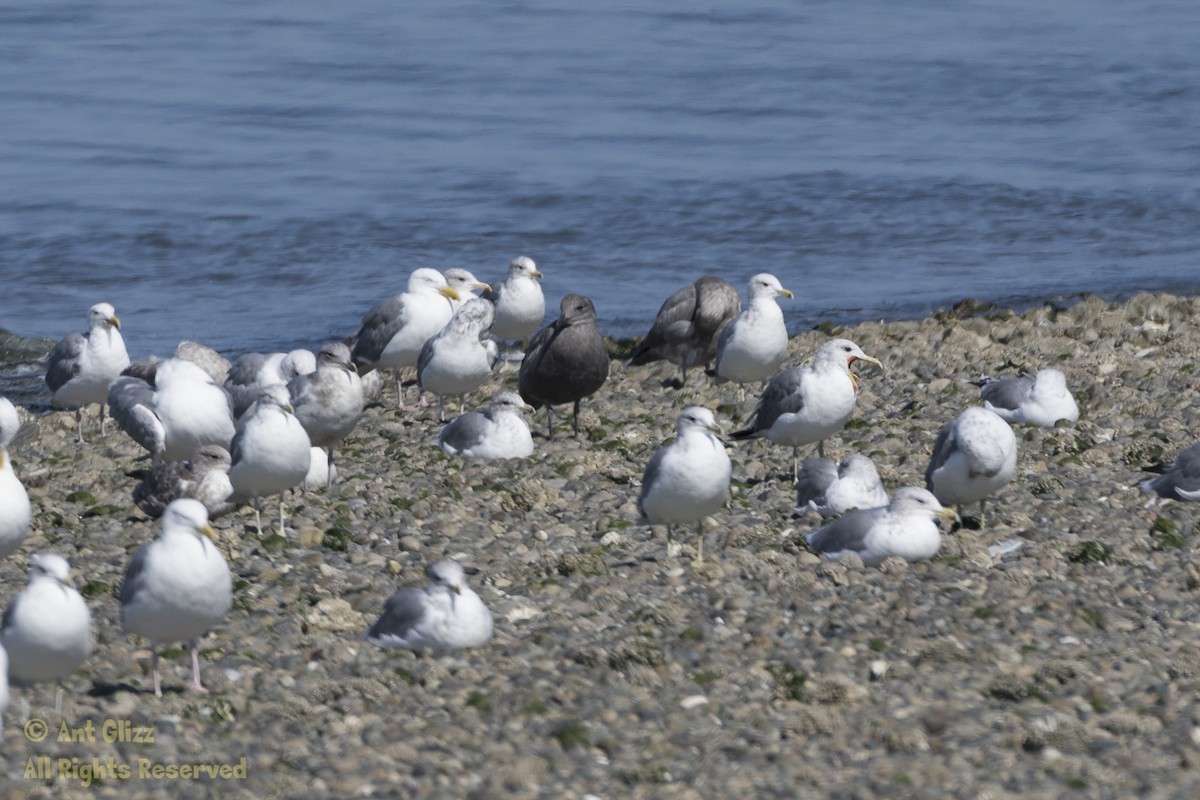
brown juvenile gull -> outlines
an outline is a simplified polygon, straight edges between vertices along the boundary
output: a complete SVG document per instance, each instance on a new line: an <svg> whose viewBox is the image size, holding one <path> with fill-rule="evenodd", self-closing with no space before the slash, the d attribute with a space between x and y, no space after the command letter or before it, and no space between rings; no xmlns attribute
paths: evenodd
<svg viewBox="0 0 1200 800"><path fill-rule="evenodd" d="M800 446L817 443L819 457L824 457L823 443L826 438L840 431L853 413L857 400L858 383L849 367L856 361L867 361L881 366L878 360L865 354L857 344L845 339L835 339L822 344L810 366L789 368L771 379L757 404L751 424L746 428L730 435L736 439L765 437L772 443L793 447L793 478L798 476L798 450Z"/></svg>
<svg viewBox="0 0 1200 800"><path fill-rule="evenodd" d="M680 366L680 385L686 385L688 367L708 364L715 356L718 333L741 312L741 303L736 289L725 280L714 276L703 276L689 286L681 288L669 296L660 308L652 326L633 355L629 365L637 366L663 359Z"/></svg>
<svg viewBox="0 0 1200 800"><path fill-rule="evenodd" d="M133 500L143 512L153 518L160 518L171 501L185 497L199 500L205 507L211 520L225 513L232 507L231 497L234 491L228 474L231 464L231 454L221 445L209 444L198 448L189 460L164 462L153 467L133 492Z"/></svg>
<svg viewBox="0 0 1200 800"><path fill-rule="evenodd" d="M482 411L473 411L455 418L440 430L436 443L448 454L466 459L491 460L529 457L533 452L533 444L530 430L521 413L530 408L517 393L503 392L495 396L488 407Z"/></svg>
<svg viewBox="0 0 1200 800"><path fill-rule="evenodd" d="M838 464L829 459L809 459L803 462L796 481L797 495L796 512L802 514L810 510L815 511L825 518L835 517L857 508L875 508L887 505L889 500L873 461L869 457L853 453Z"/></svg>
<svg viewBox="0 0 1200 800"><path fill-rule="evenodd" d="M499 339L505 341L523 341L537 330L545 318L545 299L539 280L543 276L532 259L526 256L519 256L511 262L505 279L492 290L484 292L483 297L492 302L495 308L495 319L491 332Z"/></svg>
<svg viewBox="0 0 1200 800"><path fill-rule="evenodd" d="M1064 374L1057 369L1046 368L1038 371L1034 376L997 379L985 377L979 381L981 399L984 407L994 412L1010 424L1030 424L1045 428L1053 428L1058 420L1065 420L1071 423L1078 421L1079 411L1076 401L1067 386Z"/></svg>
<svg viewBox="0 0 1200 800"><path fill-rule="evenodd" d="M7 556L16 550L28 535L32 520L32 507L26 490L14 471L8 449L20 430L20 419L15 407L7 398L0 397L0 558Z"/></svg>
<svg viewBox="0 0 1200 800"><path fill-rule="evenodd" d="M780 296L792 298L794 294L783 287L775 276L761 272L750 279L747 289L747 307L732 321L727 324L719 335L715 358L715 375L722 380L731 380L741 384L765 381L776 371L786 358L788 337L785 321L777 300Z"/></svg>
<svg viewBox="0 0 1200 800"><path fill-rule="evenodd" d="M957 514L943 507L932 493L920 487L904 487L897 490L891 502L883 507L853 510L805 537L812 551L834 561L849 553L858 554L865 565L874 566L891 556L899 556L909 561L932 558L940 548L941 532L936 523L937 519L957 520Z"/></svg>
<svg viewBox="0 0 1200 800"><path fill-rule="evenodd" d="M120 618L126 632L146 637L151 641L154 695L162 697L158 645L163 642L188 641L190 649L193 673L190 690L206 692L201 682L198 650L199 638L225 618L232 605L232 578L225 560L215 544L216 537L202 503L185 497L170 503L162 518L162 532L158 538L138 548L127 567L120 593Z"/></svg>
<svg viewBox="0 0 1200 800"><path fill-rule="evenodd" d="M440 331L454 314L452 302L459 297L458 292L448 285L444 276L435 269L421 267L409 277L407 291L378 303L365 315L352 347L352 359L359 372L364 374L374 369L390 368L396 370L400 407L404 408L400 370L407 367L415 368L420 351L426 340Z"/></svg>
<svg viewBox="0 0 1200 800"><path fill-rule="evenodd" d="M606 381L609 369L609 355L596 325L596 311L591 300L579 294L569 294L561 299L559 318L553 323L540 329L531 339L520 367L518 382L519 394L535 409L546 405L548 417L548 438L553 439L553 405L574 402L573 432L577 438L580 430L579 417L581 400L596 392Z"/></svg>
<svg viewBox="0 0 1200 800"><path fill-rule="evenodd" d="M494 319L494 309L490 302L480 298L472 298L460 306L446 326L423 345L417 364L418 388L423 392L431 392L438 397L439 421L444 421L445 395L458 395L461 400L463 395L477 388L490 378L497 359L497 345L485 337Z"/></svg>
<svg viewBox="0 0 1200 800"><path fill-rule="evenodd" d="M690 406L684 409L677 421L675 441L659 448L647 463L638 502L641 524L666 524L669 552L673 524L696 522L698 539L695 564L703 562L703 519L721 508L730 497L731 463L725 448L718 435L721 431L711 410L698 406Z"/></svg>
<svg viewBox="0 0 1200 800"><path fill-rule="evenodd" d="M112 305L99 302L88 310L88 333L72 333L57 343L48 356L45 383L51 391L55 405L75 409L79 442L84 443L82 424L82 408L91 403L99 404L101 436L105 433L105 405L107 401L109 383L131 364L120 331L120 322Z"/></svg>
<svg viewBox="0 0 1200 800"><path fill-rule="evenodd" d="M981 407L969 407L940 429L926 473L926 486L943 504L961 506L978 501L980 505L980 525L983 525L986 499L1009 483L1015 474L1017 458L1017 440L1010 425L993 412Z"/></svg>
<svg viewBox="0 0 1200 800"><path fill-rule="evenodd" d="M361 381L353 366L349 348L341 342L332 342L322 346L318 355L316 371L293 379L287 386L296 417L307 432L313 446L327 448L331 477L334 460L334 449L355 427L364 409L364 399Z"/></svg>
<svg viewBox="0 0 1200 800"><path fill-rule="evenodd" d="M440 651L484 646L493 635L493 616L482 600L467 584L464 569L454 560L444 560L431 565L427 571L429 583L426 587L401 589L389 598L380 617L366 633L364 638L380 647Z"/></svg>

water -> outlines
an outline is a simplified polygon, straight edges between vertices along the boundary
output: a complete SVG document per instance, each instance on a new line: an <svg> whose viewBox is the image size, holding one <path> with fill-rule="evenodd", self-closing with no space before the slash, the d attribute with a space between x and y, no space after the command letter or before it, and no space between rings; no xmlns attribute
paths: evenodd
<svg viewBox="0 0 1200 800"><path fill-rule="evenodd" d="M387 0L177 4L84 0L0 6L0 328L54 339L83 328L88 306L103 299L115 303L133 356L168 352L183 337L229 352L311 345L353 332L372 303L401 289L416 266L466 266L486 281L499 279L512 256L528 253L542 267L552 308L568 290L593 297L606 334L643 333L665 295L705 273L725 274L740 290L756 271L773 271L798 297L784 306L793 331L824 320L913 317L968 296L1015 306L1084 291L1115 297L1142 289L1200 291L1200 47L1200 5L1189 0L1003 3L871 0L855 3L785 1L711 4L690 10L667 0L607 5L579 0L418 4Z"/></svg>

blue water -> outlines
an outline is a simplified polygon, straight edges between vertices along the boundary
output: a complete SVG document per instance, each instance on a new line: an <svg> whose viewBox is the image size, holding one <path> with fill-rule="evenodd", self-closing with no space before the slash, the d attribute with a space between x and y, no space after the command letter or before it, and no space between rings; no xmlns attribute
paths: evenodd
<svg viewBox="0 0 1200 800"><path fill-rule="evenodd" d="M133 356L167 352L184 337L230 352L309 345L352 332L373 302L403 289L412 268L466 266L486 281L500 278L512 256L528 254L538 262L552 307L569 290L592 296L606 334L641 334L667 293L705 273L724 274L740 288L757 271L773 271L798 297L784 307L793 331L827 320L914 317L966 297L1017 305L1085 291L1114 297L1143 289L1200 291L1200 5L1193 0L1065 2L890 1L681 4L670 0L404 3L397 0L169 3L79 1L0 5L0 326L25 336L58 337L83 327L88 306L103 299L116 305Z"/></svg>

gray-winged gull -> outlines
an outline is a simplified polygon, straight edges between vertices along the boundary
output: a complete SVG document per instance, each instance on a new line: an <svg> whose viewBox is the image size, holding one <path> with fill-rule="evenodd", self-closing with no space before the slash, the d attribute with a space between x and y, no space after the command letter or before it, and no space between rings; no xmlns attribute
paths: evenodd
<svg viewBox="0 0 1200 800"><path fill-rule="evenodd" d="M94 403L100 405L101 436L105 434L105 404L107 400L109 383L131 364L120 331L120 322L112 305L99 302L88 310L88 333L72 333L57 343L48 356L45 382L52 393L54 404L75 409L79 442L84 442L82 427L82 407Z"/></svg>
<svg viewBox="0 0 1200 800"><path fill-rule="evenodd" d="M984 377L979 381L981 398L984 407L992 411L1011 424L1030 424L1045 428L1053 428L1059 419L1074 423L1079 419L1079 408L1067 385L1065 375L1057 369L1044 368L1032 376L997 379Z"/></svg>
<svg viewBox="0 0 1200 800"><path fill-rule="evenodd" d="M932 493L920 487L902 487L896 491L890 503L884 507L853 510L805 537L812 551L834 561L849 553L858 554L865 565L877 565L887 557L898 556L910 561L932 558L937 553L941 542L941 533L935 520L940 519L957 520L955 512L944 508Z"/></svg>
<svg viewBox="0 0 1200 800"><path fill-rule="evenodd" d="M584 296L572 293L563 297L560 303L560 315L555 322L542 328L531 338L519 371L518 386L521 397L536 409L546 405L548 417L548 438L553 439L553 406L573 402L573 428L575 436L579 436L580 426L579 416L581 400L599 390L608 378L609 357L604 341L597 328L595 308L591 300Z"/></svg>
<svg viewBox="0 0 1200 800"><path fill-rule="evenodd" d="M636 366L664 359L680 367L680 385L686 385L688 367L706 365L714 359L719 332L741 312L741 305L737 290L725 280L714 276L703 276L693 283L674 292L662 304L650 329L633 354L629 365Z"/></svg>
<svg viewBox="0 0 1200 800"><path fill-rule="evenodd" d="M20 419L14 405L6 398L0 396L0 559L16 550L28 535L32 520L32 508L26 489L15 473L8 450L20 430Z"/></svg>
<svg viewBox="0 0 1200 800"><path fill-rule="evenodd" d="M187 340L182 340L177 345L173 353L174 357L190 361L203 369L219 385L225 381L232 367L231 362L215 350L205 345Z"/></svg>
<svg viewBox="0 0 1200 800"><path fill-rule="evenodd" d="M233 365L224 381L224 387L232 399L234 416L239 419L257 399L261 388L277 384L285 385L296 377L314 372L317 366L315 353L306 349L297 349L289 352L262 353L254 352L243 354Z"/></svg>
<svg viewBox="0 0 1200 800"><path fill-rule="evenodd" d="M69 565L65 558L55 553L40 553L32 556L28 584L11 602L3 616L0 642L7 651L9 659L9 680L17 684L58 681L69 675L88 658L92 650L91 621L89 610L84 600L72 584Z"/></svg>
<svg viewBox="0 0 1200 800"><path fill-rule="evenodd" d="M420 268L410 275L406 292L381 301L368 311L354 339L351 358L361 374L375 369L390 368L396 371L400 406L404 408L400 370L407 367L415 368L420 351L426 340L438 333L450 319L454 310L451 302L458 299L458 293L448 285L443 275L432 268Z"/></svg>
<svg viewBox="0 0 1200 800"><path fill-rule="evenodd" d="M352 364L349 348L340 341L322 345L318 354L316 372L294 378L287 386L295 414L307 432L313 446L327 448L330 470L335 462L335 448L355 427L363 412L364 398L361 381Z"/></svg>
<svg viewBox="0 0 1200 800"><path fill-rule="evenodd" d="M330 464L328 460L328 452L323 448L313 446L310 451L310 466L302 485L305 490L318 488L323 486L328 487L337 481L338 477L336 465Z"/></svg>
<svg viewBox="0 0 1200 800"><path fill-rule="evenodd" d="M1152 471L1162 472L1159 476L1141 481L1139 485L1143 491L1155 494L1160 498L1181 501L1200 501L1200 443L1196 443L1180 452L1171 464L1148 468Z"/></svg>
<svg viewBox="0 0 1200 800"><path fill-rule="evenodd" d="M1017 442L1011 426L995 413L982 407L969 407L940 429L926 473L926 486L943 504L961 506L978 501L980 505L980 524L983 524L986 499L1009 483L1015 474L1017 458Z"/></svg>
<svg viewBox="0 0 1200 800"><path fill-rule="evenodd" d="M423 392L430 392L438 397L439 421L444 421L445 396L452 395L461 396L478 388L491 377L497 358L497 345L485 337L494 319L494 309L491 303L481 298L472 298L461 305L443 329L425 343L418 358L417 371L419 389Z"/></svg>
<svg viewBox="0 0 1200 800"><path fill-rule="evenodd" d="M669 550L673 524L696 522L698 540L695 563L703 563L703 519L721 508L730 496L731 462L719 435L720 429L712 412L701 406L689 406L683 410L676 423L676 438L672 443L659 448L650 459L644 472L638 506L641 524L666 524Z"/></svg>
<svg viewBox="0 0 1200 800"><path fill-rule="evenodd" d="M849 367L856 361L866 361L882 366L878 360L865 354L857 344L845 339L836 339L823 343L810 366L788 368L771 379L757 404L751 424L746 428L731 434L733 438L766 438L773 443L793 447L793 477L797 476L798 447L817 442L819 457L824 457L823 443L826 438L840 431L853 413L857 400L858 383Z"/></svg>
<svg viewBox="0 0 1200 800"><path fill-rule="evenodd" d="M437 443L447 454L467 459L491 460L529 457L533 452L533 442L529 428L521 413L530 408L517 393L503 392L495 396L487 408L481 411L473 411L453 419L442 428L437 437Z"/></svg>
<svg viewBox="0 0 1200 800"><path fill-rule="evenodd" d="M464 268L456 267L443 270L443 275L449 287L455 291L458 296L450 301L455 312L463 305L470 300L479 296L477 292L487 293L491 290L491 286L475 277L470 271Z"/></svg>
<svg viewBox="0 0 1200 800"><path fill-rule="evenodd" d="M285 387L276 385L262 389L258 400L245 415L240 428L232 440L229 478L237 499L251 499L254 505L258 534L262 535L260 498L279 494L279 535L284 537L284 492L302 484L310 468L312 450L309 436L301 422L294 413Z"/></svg>
<svg viewBox="0 0 1200 800"><path fill-rule="evenodd" d="M523 341L537 330L545 319L545 299L539 280L543 276L532 259L526 256L519 256L510 263L506 277L490 291L484 292L483 297L492 302L495 308L495 318L492 328L493 335L504 341Z"/></svg>
<svg viewBox="0 0 1200 800"><path fill-rule="evenodd" d="M154 466L133 492L133 500L138 507L152 518L159 518L172 501L185 497L199 500L205 507L211 520L225 513L232 507L233 488L228 474L231 466L231 455L223 446L208 443L198 448L187 461L167 461Z"/></svg>
<svg viewBox="0 0 1200 800"><path fill-rule="evenodd" d="M380 617L367 632L364 638L380 647L439 651L483 646L491 639L493 632L492 615L482 600L467 584L464 569L454 560L444 560L431 565L427 571L429 583L426 587L400 589L389 598Z"/></svg>
<svg viewBox="0 0 1200 800"><path fill-rule="evenodd" d="M741 384L765 381L776 371L786 358L788 337L785 321L776 299L781 296L793 298L792 292L784 288L776 277L767 273L761 273L752 277L747 285L747 308L724 327L719 336L715 356L715 375L722 380L731 380Z"/></svg>
<svg viewBox="0 0 1200 800"><path fill-rule="evenodd" d="M155 461L188 459L197 448L207 444L217 444L228 449L235 430L228 394L203 369L187 360L170 358L158 363L155 370L153 387L141 379L130 376L119 377L110 384L108 400L113 418L126 433L154 456Z"/></svg>
<svg viewBox="0 0 1200 800"><path fill-rule="evenodd" d="M225 560L215 544L216 537L201 503L193 499L179 499L169 505L162 518L162 531L158 538L138 548L126 570L120 594L120 616L126 632L146 637L151 642L153 683L155 696L161 696L158 643L187 640L190 649L193 674L190 690L206 692L201 683L198 648L200 636L225 619L232 605L232 578Z"/></svg>
<svg viewBox="0 0 1200 800"><path fill-rule="evenodd" d="M796 480L797 498L796 512L801 514L810 510L815 511L825 518L834 517L854 509L877 508L888 504L889 499L873 461L869 457L859 454L852 454L838 464L829 459L809 459L803 462Z"/></svg>

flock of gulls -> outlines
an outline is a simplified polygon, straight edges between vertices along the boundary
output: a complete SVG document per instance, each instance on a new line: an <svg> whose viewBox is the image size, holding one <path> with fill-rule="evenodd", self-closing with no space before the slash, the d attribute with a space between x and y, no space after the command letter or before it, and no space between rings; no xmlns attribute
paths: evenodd
<svg viewBox="0 0 1200 800"><path fill-rule="evenodd" d="M151 464L131 495L142 511L161 520L161 535L134 552L119 594L123 629L151 641L154 692L161 696L158 645L182 640L190 644L194 690L203 691L197 641L230 611L232 581L209 521L244 502L253 503L260 536L262 502L278 495L278 533L285 536L284 493L336 482L336 448L355 427L367 403L380 401L383 371L394 370L400 409L409 412L428 407L433 394L443 422L447 406L482 387L503 360L519 360L518 392L500 392L482 409L459 414L442 427L435 443L451 456L482 460L528 458L536 445L524 415L545 406L548 440L555 436L554 406L572 406L574 435L580 432L580 403L604 387L611 364L591 300L575 293L563 296L557 319L545 326L545 301L536 264L525 255L512 261L506 277L493 288L462 269L416 269L403 292L370 308L355 334L312 351L243 355L232 363L204 345L183 341L171 357L129 361L114 307L100 302L88 310L88 331L64 337L48 356L45 380L55 406L74 410L79 442L85 444L83 409L98 404L101 436L106 435L106 415L143 449ZM695 563L703 563L704 522L728 503L733 472L726 441L759 438L791 449L798 513L815 512L828 521L805 537L811 550L831 560L855 553L868 566L896 556L910 560L931 558L942 544L939 522L959 520L958 509L978 502L982 526L986 500L1014 478L1017 459L1016 423L1051 427L1078 420L1079 411L1061 372L1047 367L1035 375L980 381L980 404L966 409L940 429L923 486L900 487L889 497L869 456L853 453L838 463L824 457L824 441L841 430L855 410L860 385L854 364L883 365L850 340L836 338L821 344L810 364L783 369L789 339L778 299L793 297L775 276L760 273L749 280L744 310L737 290L721 278L705 276L669 296L629 362L634 366L665 360L679 368L679 386L687 385L689 368L704 368L716 381L759 390L759 400L747 426L726 436L712 409L688 405L677 418L675 439L654 452L646 465L637 504L640 524L666 526L668 555L676 556L675 525L696 525ZM29 583L10 603L0 628L0 712L8 702L8 683L59 682L91 654L90 614L61 555L41 552L30 557ZM480 646L492 638L492 616L454 560L430 565L428 586L402 589L392 596L364 638L379 646L433 651ZM8 456L21 425L14 405L0 397L0 558L15 552L30 531L33 508ZM1198 443L1142 488L1163 498L1200 500L1200 450ZM406 405L403 376L415 370L417 397ZM801 449L816 444L816 457L801 460Z"/></svg>

